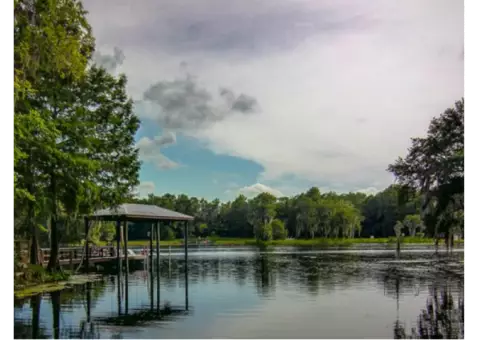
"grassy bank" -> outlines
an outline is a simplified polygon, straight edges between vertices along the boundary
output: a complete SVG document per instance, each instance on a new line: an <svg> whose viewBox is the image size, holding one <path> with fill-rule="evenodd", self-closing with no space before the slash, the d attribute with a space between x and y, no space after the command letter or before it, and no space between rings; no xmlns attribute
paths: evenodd
<svg viewBox="0 0 480 340"><path fill-rule="evenodd" d="M391 237L389 238L355 238L351 239L343 238L325 238L303 239L272 240L264 243L265 245L274 246L348 246L358 244L396 244L396 238ZM256 239L226 238L212 239L215 245L220 245L225 246L232 245L253 245L257 244ZM405 237L400 241L404 244L434 244L434 239L429 238Z"/></svg>
<svg viewBox="0 0 480 340"><path fill-rule="evenodd" d="M337 238L339 239L331 238L297 239L274 240L263 243L269 246L348 246L358 244L396 244L396 237L390 237L388 238L359 238L347 239ZM257 241L253 238L229 238L209 237L208 240L211 245L220 246L248 246L257 245ZM414 237L403 237L401 241L404 244L417 244L434 245L434 238ZM149 240L132 240L128 242L130 247L149 247ZM183 239L177 239L169 241L160 241L160 246L181 246L183 243ZM463 239L455 242L456 244L463 243ZM441 240L439 245L443 245L443 240ZM196 240L191 240L193 244Z"/></svg>
<svg viewBox="0 0 480 340"><path fill-rule="evenodd" d="M22 268L18 268L14 274L14 294L16 298L21 298L45 292L48 292L63 289L64 284L69 280L71 276L69 272L64 271L52 273L47 272L46 269L39 265L26 265Z"/></svg>
<svg viewBox="0 0 480 340"><path fill-rule="evenodd" d="M39 265L23 265L16 268L14 275L14 294L15 298L23 298L32 296L43 293L56 291L71 287L75 285L80 285L98 280L101 276L92 274L88 275L76 275L70 271L61 271L50 273L43 267Z"/></svg>

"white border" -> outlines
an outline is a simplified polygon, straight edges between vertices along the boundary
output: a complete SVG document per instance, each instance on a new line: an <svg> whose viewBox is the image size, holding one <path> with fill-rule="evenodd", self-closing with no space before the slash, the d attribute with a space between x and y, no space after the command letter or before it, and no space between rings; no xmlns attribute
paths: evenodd
<svg viewBox="0 0 480 340"><path fill-rule="evenodd" d="M8 171L11 166L10 161L8 158L8 148L10 148L8 140L8 121L6 116L10 109L8 94L8 60L9 56L8 43L8 31L7 26L9 21L8 16L8 8L5 2L1 10L0 19L2 23L2 30L1 37L3 51L0 55L2 68L2 73L0 77L3 81L1 82L2 90L1 90L4 113L3 120L3 124L0 124L0 136L2 136L1 151L2 149L2 158L7 160L7 166L2 166L3 179L1 182L1 192L3 192L3 202L1 205L4 212L1 214L2 220L2 228L4 246L0 248L2 253L1 270L2 273L8 273L9 280L10 280L9 266L10 258L6 241L11 242L8 239L8 231L9 227L8 220L8 211L9 199L8 184L7 180L8 176ZM1 284L5 287L1 290L8 292L9 281L2 279ZM6 334L0 338L6 339L8 335L9 326L5 327L2 327L2 333ZM8 326L10 323L10 304L8 310L8 320L4 317L5 322Z"/></svg>
<svg viewBox="0 0 480 340"><path fill-rule="evenodd" d="M478 98L480 92L478 88L480 83L474 81L478 78L478 73L474 70L480 61L479 57L480 53L478 31L472 33L473 38L472 45L472 96L471 100L472 104L472 172L472 193L470 197L472 210L470 213L472 216L471 224L472 232L472 239L467 241L472 253L472 258L469 260L472 261L472 280L468 284L470 287L471 295L468 307L468 317L473 319L471 321L472 328L471 333L472 339L476 339L477 332L475 327L478 314L474 312L475 308L478 304L480 294L476 294L473 288L473 284L480 281L478 271L474 269L476 266L478 270L478 257L479 253L474 245L480 243L480 232L476 227L475 200L480 179L476 174L480 168L478 165L479 155L475 154L474 147L479 143L476 136L474 136L476 130L478 131L476 124L480 124L480 120L475 121L474 116L474 112L479 112L480 101ZM472 5L472 31L480 16L480 6L475 6L478 1L474 0L470 0Z"/></svg>
<svg viewBox="0 0 480 340"><path fill-rule="evenodd" d="M2 168L3 178L1 182L1 192L3 192L4 202L1 206L4 212L1 216L3 221L1 230L2 229L4 244L8 238L9 216L8 218L9 195L9 191L7 179L11 162L8 158L9 148L8 132L7 117L4 116L4 123L0 125L0 135L3 141L1 145L2 158L7 160L8 168L4 165ZM1 6L1 12L0 16L2 24L2 48L4 52L0 54L2 69L2 73L0 78L4 79L1 83L4 112L8 112L9 108L8 87L8 60L9 56L8 43L8 33L7 26L9 21L8 17L8 10L7 6ZM470 198L472 201L472 239L468 243L472 250L472 281L468 282L470 286L475 282L480 282L478 272L475 268L478 263L475 258L479 253L473 245L480 242L479 236L480 232L474 227L476 222L474 211L476 206L475 199L480 178L475 175L472 181L473 192ZM480 111L480 100L476 100L479 94L478 85L473 84L479 75L474 71L476 65L480 62L478 58L480 54L480 39L476 36L480 34L479 32L473 32L472 53L473 58L472 65L472 106L475 111ZM472 338L476 339L474 326L478 313L473 312L473 306L479 306L474 301L478 302L480 294L476 294L473 288L468 312L470 318L472 316ZM472 146L472 175L477 172L473 169L480 169L478 165L479 156L473 151L474 147L478 142L476 136L474 136ZM474 26L480 15L480 6L475 7L477 1L472 0L472 32ZM8 332L10 320L10 314L8 319L3 317L4 322L8 327L2 327L2 332L5 336L0 337L6 339L8 336ZM0 261L1 268L1 272L8 273L9 270L8 265L9 261ZM0 247L3 259L9 258L8 247ZM475 114L472 113L472 126L473 124L472 136L477 128L477 122L473 122ZM8 285L7 280L2 280L0 285L4 286L3 290L8 292Z"/></svg>

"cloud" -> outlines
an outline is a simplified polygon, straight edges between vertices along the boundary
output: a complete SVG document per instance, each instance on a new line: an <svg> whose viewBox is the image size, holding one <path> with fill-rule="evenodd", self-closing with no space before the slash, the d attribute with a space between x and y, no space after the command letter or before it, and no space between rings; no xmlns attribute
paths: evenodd
<svg viewBox="0 0 480 340"><path fill-rule="evenodd" d="M356 190L356 192L363 193L367 195L374 195L382 191L377 188L373 187L369 187L367 188Z"/></svg>
<svg viewBox="0 0 480 340"><path fill-rule="evenodd" d="M346 191L362 188L383 188L392 183L393 177L385 171L388 164L407 152L411 137L424 135L431 117L438 115L464 95L463 77L464 71L463 51L464 45L463 2L454 0L354 1L285 1L280 5L271 1L214 1L200 0L190 3L188 12L183 1L168 2L146 1L133 9L127 1L86 1L98 43L107 46L121 46L129 57L122 66L129 79L129 92L139 96L150 90L150 99L141 101L144 118L157 123L160 128L176 128L197 139L214 152L244 158L259 164L265 169L257 181L267 184L291 175L323 188ZM181 60L197 78L178 79L178 65ZM246 93L255 99L255 115L234 111L233 107L247 113L253 102L245 99ZM114 8L116 16L104 16Z"/></svg>
<svg viewBox="0 0 480 340"><path fill-rule="evenodd" d="M139 157L141 161L154 164L158 168L163 170L176 168L179 167L179 164L171 160L167 157L161 153L161 148L163 148L176 143L176 135L172 132L167 132L161 136L157 136L152 139L147 137L143 137L137 142L136 146L139 150Z"/></svg>
<svg viewBox="0 0 480 340"><path fill-rule="evenodd" d="M273 188L272 188L260 183L257 183L250 186L248 186L238 189L239 193L243 194L248 197L252 197L257 195L261 193L269 193L277 197L281 197L285 196L279 191Z"/></svg>
<svg viewBox="0 0 480 340"><path fill-rule="evenodd" d="M135 191L135 195L138 197L145 197L149 195L150 194L155 193L155 186L154 182L148 181L144 181L139 184Z"/></svg>
<svg viewBox="0 0 480 340"><path fill-rule="evenodd" d="M152 44L171 54L201 53L222 54L242 53L248 55L256 52L261 53L295 48L306 39L318 34L331 35L362 29L371 24L371 19L363 16L362 7L355 2L339 5L334 0L322 1L284 1L280 4L270 1L258 1L254 2L213 0L188 2L188 11L184 1L164 3L155 0L143 1L141 6L131 7L124 1L91 1L85 1L85 6L90 12L89 18L95 27L107 19L111 25L103 27L102 31L96 30L99 39L108 41L112 44L141 48L146 44ZM111 7L115 7L116 18L105 18L105 13L111 11ZM129 18L128 23L122 19Z"/></svg>
<svg viewBox="0 0 480 340"><path fill-rule="evenodd" d="M198 84L196 78L188 74L185 78L181 78L171 81L160 81L150 86L143 94L143 102L136 102L143 110L140 111L144 118L148 118L154 120L163 128L176 130L194 130L208 127L217 122L222 121L236 113L245 114L254 112L257 104L256 99L242 93L237 98L232 91L224 88L220 89L220 98L224 98L224 102L215 101L215 99L209 91Z"/></svg>
<svg viewBox="0 0 480 340"><path fill-rule="evenodd" d="M125 59L125 56L122 50L117 47L115 47L112 55L107 54L103 54L100 52L95 52L93 58L93 62L99 66L105 68L108 72L112 73L116 71L118 67L122 65Z"/></svg>
<svg viewBox="0 0 480 340"><path fill-rule="evenodd" d="M234 111L238 111L244 113L254 112L257 107L257 100L253 97L244 94L240 94L237 98L233 91L229 89L225 88L220 88L219 92L221 96L225 98L230 108Z"/></svg>

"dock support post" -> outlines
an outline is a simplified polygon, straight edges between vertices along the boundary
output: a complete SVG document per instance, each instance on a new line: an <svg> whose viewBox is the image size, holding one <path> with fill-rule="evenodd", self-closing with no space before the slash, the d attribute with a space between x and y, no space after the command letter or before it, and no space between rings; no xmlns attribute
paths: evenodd
<svg viewBox="0 0 480 340"><path fill-rule="evenodd" d="M155 228L156 250L156 265L157 285L157 312L160 312L160 222L158 221L157 220Z"/></svg>
<svg viewBox="0 0 480 340"><path fill-rule="evenodd" d="M153 268L153 245L154 233L155 223L152 223L150 227L149 257L148 262L149 266L150 284L150 306L152 311L153 311L154 305L154 278L153 273L154 275Z"/></svg>
<svg viewBox="0 0 480 340"><path fill-rule="evenodd" d="M118 293L117 291L118 313L120 316L121 312L121 282L122 274L121 276L122 268L122 261L120 253L121 245L120 247L121 239L121 221L117 219L116 224L116 246L117 268L117 287Z"/></svg>
<svg viewBox="0 0 480 340"><path fill-rule="evenodd" d="M87 282L86 286L87 300L87 323L90 324L91 320L91 282Z"/></svg>
<svg viewBox="0 0 480 340"><path fill-rule="evenodd" d="M152 223L151 227L150 228L150 232L149 251L149 257L150 273L153 274L153 246L154 230L155 224Z"/></svg>
<svg viewBox="0 0 480 340"><path fill-rule="evenodd" d="M126 220L125 219L123 228L124 236L124 256L126 273L128 274L129 269L128 252L128 225Z"/></svg>
<svg viewBox="0 0 480 340"><path fill-rule="evenodd" d="M128 314L128 278L129 271L128 250L128 225L126 220L124 220L124 247L125 267L125 314Z"/></svg>
<svg viewBox="0 0 480 340"><path fill-rule="evenodd" d="M186 310L188 310L188 225L189 221L185 221L184 226L184 248L185 268L185 302Z"/></svg>
<svg viewBox="0 0 480 340"><path fill-rule="evenodd" d="M89 221L87 217L86 216L84 220L85 226L85 261L86 271L88 275L89 269L89 240L88 236L89 232Z"/></svg>

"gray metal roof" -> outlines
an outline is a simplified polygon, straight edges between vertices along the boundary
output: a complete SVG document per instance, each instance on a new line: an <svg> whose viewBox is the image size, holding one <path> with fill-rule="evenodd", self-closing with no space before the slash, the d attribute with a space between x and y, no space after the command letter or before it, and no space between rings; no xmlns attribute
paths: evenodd
<svg viewBox="0 0 480 340"><path fill-rule="evenodd" d="M156 220L179 221L184 221L193 220L194 217L176 212L171 210L159 207L155 205L137 204L122 204L115 208L103 209L97 211L88 218L107 220L117 220L119 217L134 220Z"/></svg>

